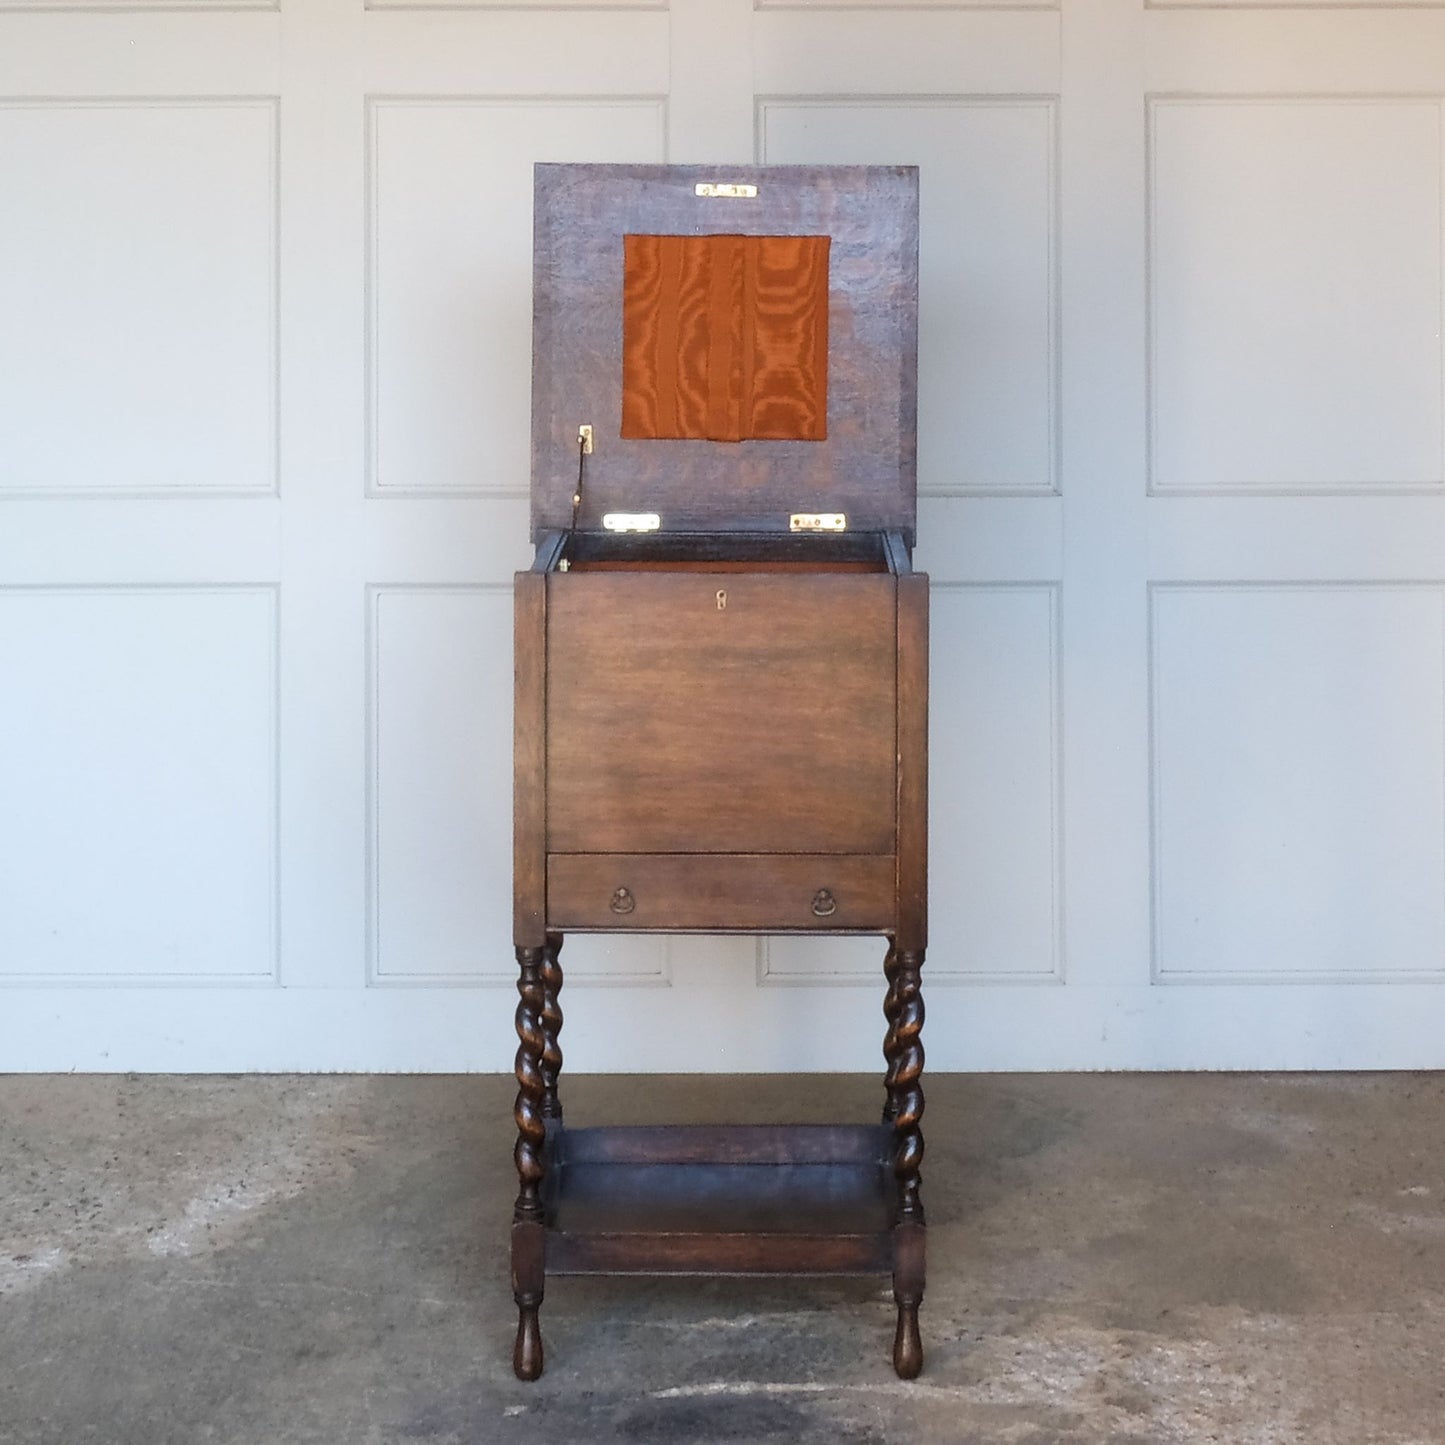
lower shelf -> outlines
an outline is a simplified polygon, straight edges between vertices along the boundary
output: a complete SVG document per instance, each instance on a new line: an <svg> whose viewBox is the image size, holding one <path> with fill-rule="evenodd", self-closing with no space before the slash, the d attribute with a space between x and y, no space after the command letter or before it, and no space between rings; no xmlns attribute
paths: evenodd
<svg viewBox="0 0 1445 1445"><path fill-rule="evenodd" d="M667 1126L602 1128L548 1133L546 1273L550 1274L872 1274L892 1271L894 1192L891 1162L891 1130L884 1127L828 1125L820 1126Z"/></svg>

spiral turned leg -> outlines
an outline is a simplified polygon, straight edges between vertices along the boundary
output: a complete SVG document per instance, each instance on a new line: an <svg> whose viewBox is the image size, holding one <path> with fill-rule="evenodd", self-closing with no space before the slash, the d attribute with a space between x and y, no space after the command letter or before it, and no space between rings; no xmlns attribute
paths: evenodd
<svg viewBox="0 0 1445 1445"><path fill-rule="evenodd" d="M896 1373L903 1378L914 1378L922 1369L923 1353L917 1317L924 1290L924 1222L920 1172L924 1149L921 1121L924 1105L921 1077L924 1061L921 1031L925 1017L920 982L924 952L898 950L894 994L893 1048L888 1078L890 1100L894 1107L894 1171L898 1189L897 1215L894 1230L894 1297L899 1310L893 1360Z"/></svg>
<svg viewBox="0 0 1445 1445"><path fill-rule="evenodd" d="M542 1112L545 1120L561 1121L563 1116L558 1089L558 1081L563 1061L559 1040L563 1019L559 998L563 983L563 972L558 958L564 941L562 934L548 934L541 965L542 1006L540 1016L543 1039L541 1069L543 1089Z"/></svg>
<svg viewBox="0 0 1445 1445"><path fill-rule="evenodd" d="M538 1317L544 1289L544 1231L541 1186L544 1175L543 1150L546 1136L543 1062L546 1042L542 1017L545 1004L543 973L545 949L517 948L517 958L520 970L516 1027L520 1043L515 1062L519 1088L514 1113L518 1134L514 1152L520 1187L514 1208L512 1235L512 1284L519 1317L513 1364L517 1377L534 1381L543 1370L543 1352Z"/></svg>
<svg viewBox="0 0 1445 1445"><path fill-rule="evenodd" d="M924 953L900 951L897 957L896 1012L893 1030L894 1051L889 1074L890 1091L895 1107L893 1123L895 1143L894 1170L899 1190L899 1218L923 1223L923 1210L920 1192L920 1169L925 1146L920 1125L925 1102L920 1080L925 1061L921 1037L924 1015L920 973Z"/></svg>
<svg viewBox="0 0 1445 1445"><path fill-rule="evenodd" d="M885 1061L885 1097L881 1121L886 1125L891 1124L896 1117L897 1107L893 1086L894 1057L897 1045L896 1028L898 1007L897 986L899 965L896 945L891 942L884 963L884 974L887 986L883 1006L883 1010L887 1026L883 1046L883 1053Z"/></svg>

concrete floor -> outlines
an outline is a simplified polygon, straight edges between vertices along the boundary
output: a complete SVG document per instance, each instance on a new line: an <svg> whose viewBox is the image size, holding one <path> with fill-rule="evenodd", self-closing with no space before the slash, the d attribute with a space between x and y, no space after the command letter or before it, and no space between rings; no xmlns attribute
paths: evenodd
<svg viewBox="0 0 1445 1445"><path fill-rule="evenodd" d="M934 1076L928 1084L926 1195L931 1228L923 1378L905 1385L888 1368L893 1311L881 1281L553 1281L543 1310L548 1372L531 1387L513 1380L505 1234L512 1194L510 1080L490 1077L0 1077L0 1440L6 1445L252 1445L541 1442L955 1442L959 1445L1146 1445L1181 1441L1255 1445L1436 1445L1445 1440L1445 1076L1382 1076ZM877 1085L860 1078L632 1080L567 1078L568 1119L873 1118Z"/></svg>

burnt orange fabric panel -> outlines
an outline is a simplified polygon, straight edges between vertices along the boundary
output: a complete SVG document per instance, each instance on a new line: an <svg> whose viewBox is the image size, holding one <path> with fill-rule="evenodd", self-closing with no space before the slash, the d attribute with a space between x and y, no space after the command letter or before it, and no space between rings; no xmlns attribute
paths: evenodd
<svg viewBox="0 0 1445 1445"><path fill-rule="evenodd" d="M827 434L828 270L829 236L633 235L624 236L622 437L631 439L824 440Z"/></svg>

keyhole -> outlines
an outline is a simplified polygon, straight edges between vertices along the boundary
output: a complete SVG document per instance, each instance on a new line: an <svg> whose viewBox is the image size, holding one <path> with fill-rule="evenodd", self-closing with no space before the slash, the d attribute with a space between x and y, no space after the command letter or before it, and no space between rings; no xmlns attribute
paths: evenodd
<svg viewBox="0 0 1445 1445"><path fill-rule="evenodd" d="M726 590L721 589L716 592L716 600L718 611L725 610L727 603L727 595Z"/></svg>

